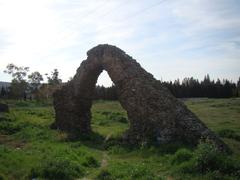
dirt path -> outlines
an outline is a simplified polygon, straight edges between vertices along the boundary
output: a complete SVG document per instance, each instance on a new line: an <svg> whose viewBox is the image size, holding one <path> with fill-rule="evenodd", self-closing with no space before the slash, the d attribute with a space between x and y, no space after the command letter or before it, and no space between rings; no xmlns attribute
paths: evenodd
<svg viewBox="0 0 240 180"><path fill-rule="evenodd" d="M111 137L112 135L110 132L106 137L104 141L105 144Z"/></svg>
<svg viewBox="0 0 240 180"><path fill-rule="evenodd" d="M109 156L108 156L106 152L103 152L103 157L101 161L101 166L99 167L103 168L107 167L108 163Z"/></svg>
<svg viewBox="0 0 240 180"><path fill-rule="evenodd" d="M109 155L108 157L106 150L105 152L104 150L103 155L101 162L101 166L99 167L103 168L107 167L109 158ZM107 135L104 141L105 144L110 138L111 138L112 134L111 133Z"/></svg>

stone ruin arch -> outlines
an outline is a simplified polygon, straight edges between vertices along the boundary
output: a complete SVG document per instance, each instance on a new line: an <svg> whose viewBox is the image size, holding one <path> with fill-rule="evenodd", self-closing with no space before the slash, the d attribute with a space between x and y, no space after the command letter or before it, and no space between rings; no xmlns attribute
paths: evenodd
<svg viewBox="0 0 240 180"><path fill-rule="evenodd" d="M125 136L125 140L132 144L136 144L152 142L160 144L175 141L182 141L194 144L198 144L200 138L208 138L214 142L220 149L228 149L226 145L195 116L182 102L177 99L158 81L149 73L142 68L139 63L120 49L114 46L104 44L96 46L87 52L88 57L80 65L74 78L54 94L54 105L56 117L53 127L66 131L71 135L76 136L83 134L89 134L91 131L90 120L91 122L91 110L93 93L98 77L103 70L107 71L111 79L116 86L120 103L127 112L128 118L130 122L130 127Z"/></svg>

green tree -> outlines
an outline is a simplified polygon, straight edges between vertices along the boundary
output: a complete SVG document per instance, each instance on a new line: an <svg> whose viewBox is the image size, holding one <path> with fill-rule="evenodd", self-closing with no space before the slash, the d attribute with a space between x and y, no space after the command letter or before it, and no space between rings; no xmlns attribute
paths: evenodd
<svg viewBox="0 0 240 180"><path fill-rule="evenodd" d="M34 72L29 75L28 76L29 87L31 92L32 92L36 91L39 87L41 83L42 80L43 82L43 76L37 71Z"/></svg>
<svg viewBox="0 0 240 180"><path fill-rule="evenodd" d="M62 81L59 77L59 73L57 69L54 69L52 73L51 71L51 76L48 76L48 74L46 74L48 81L49 84L52 85L58 85L62 83Z"/></svg>
<svg viewBox="0 0 240 180"><path fill-rule="evenodd" d="M7 65L6 70L4 70L4 73L10 74L13 78L15 80L19 82L24 81L26 80L24 78L26 77L28 70L29 72L29 67L19 67L15 65L12 63L11 63Z"/></svg>
<svg viewBox="0 0 240 180"><path fill-rule="evenodd" d="M11 63L7 65L6 70L4 70L4 73L10 74L12 77L13 78L11 83L10 90L10 95L14 98L26 98L26 93L28 86L28 84L24 77L26 77L29 70L29 67L19 67Z"/></svg>

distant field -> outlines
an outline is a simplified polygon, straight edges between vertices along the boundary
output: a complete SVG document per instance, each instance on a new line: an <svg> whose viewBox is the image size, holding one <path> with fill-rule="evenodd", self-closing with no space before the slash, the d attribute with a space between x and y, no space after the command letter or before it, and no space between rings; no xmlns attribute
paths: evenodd
<svg viewBox="0 0 240 180"><path fill-rule="evenodd" d="M49 127L54 120L54 111L51 104L47 104L34 102L12 101L8 101L11 110L9 114L0 114L0 179L33 179L31 178L66 179L84 178L91 179L148 179L235 179L240 178L240 138L240 98L235 99L191 99L183 100L186 104L203 122L226 142L234 152L232 156L218 158L213 154L207 153L205 144L201 145L196 149L177 144L173 144L156 147L130 147L119 144L117 140L129 126L126 113L118 102L112 101L100 101L94 102L92 109L92 127L95 133L88 137L82 137L77 141L69 141L66 137L65 133L55 130L51 130ZM204 169L200 172L197 170L189 168L191 162L198 162L202 154L206 152L208 157L215 161L206 161L213 164L206 164L210 169ZM215 151L210 147L211 152ZM221 163L221 167L217 166Z"/></svg>

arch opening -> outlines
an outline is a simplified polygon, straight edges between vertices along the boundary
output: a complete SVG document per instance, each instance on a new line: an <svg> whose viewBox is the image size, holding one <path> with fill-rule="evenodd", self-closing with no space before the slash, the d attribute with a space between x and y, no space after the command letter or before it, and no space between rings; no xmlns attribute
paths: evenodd
<svg viewBox="0 0 240 180"><path fill-rule="evenodd" d="M92 114L91 121L91 128L94 134L97 134L107 139L114 137L122 137L129 127L129 122L127 116L127 111L123 108L118 100L117 95L113 89L114 84L109 76L107 71L103 70L98 77L94 92L94 97L92 101L91 114Z"/></svg>
<svg viewBox="0 0 240 180"><path fill-rule="evenodd" d="M122 137L129 127L129 122L127 118L127 114L125 110L123 109L118 101L94 101L93 105L91 109L92 118L91 121L91 128L93 132L98 134L103 137L108 139L108 138L112 137L116 138L117 137Z"/></svg>
<svg viewBox="0 0 240 180"><path fill-rule="evenodd" d="M107 88L112 86L114 84L108 74L107 71L103 70L101 74L99 76L97 80L97 84L95 85L99 86L103 86Z"/></svg>
<svg viewBox="0 0 240 180"><path fill-rule="evenodd" d="M74 78L54 94L55 121L53 126L67 132L72 135L88 134L92 132L91 125L91 120L92 116L91 111L93 97L93 92L98 78L102 71L106 70L116 87L120 105L126 110L129 121L129 128L125 135L125 140L131 144L154 143L160 144L175 141L187 142L191 144L197 144L200 138L207 138L213 141L220 149L229 149L222 140L221 140L200 121L182 102L177 99L157 80L151 74L147 72L133 59L123 51L115 46L107 45L98 45L87 52L88 58L82 62Z"/></svg>

